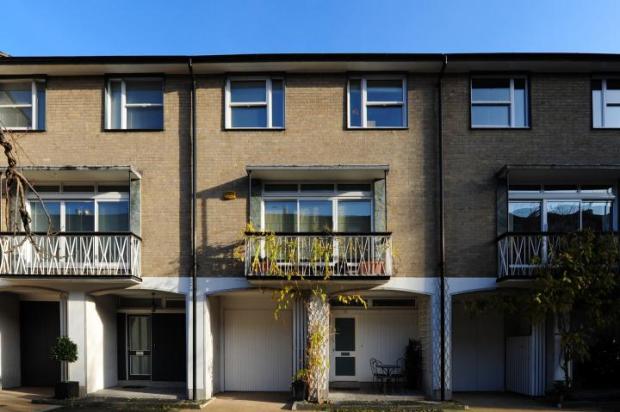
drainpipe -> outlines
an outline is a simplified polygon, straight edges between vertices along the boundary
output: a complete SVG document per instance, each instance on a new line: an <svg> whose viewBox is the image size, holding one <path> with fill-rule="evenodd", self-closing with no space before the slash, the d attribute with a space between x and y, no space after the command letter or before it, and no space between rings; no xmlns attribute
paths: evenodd
<svg viewBox="0 0 620 412"><path fill-rule="evenodd" d="M438 79L437 87L438 97L438 122L437 126L438 130L439 193L440 213L439 225L440 233L439 263L440 279L440 327L441 333L440 338L441 352L441 381L440 385L441 397L441 401L445 401L446 395L446 385L445 380L446 376L445 347L446 340L445 319L445 212L444 189L444 164L443 141L443 128L442 87L442 80L448 61L447 55L443 55L444 58Z"/></svg>
<svg viewBox="0 0 620 412"><path fill-rule="evenodd" d="M196 298L197 280L196 238L196 139L195 135L196 129L196 83L193 68L192 58L190 57L188 61L188 67L191 78L190 105L191 109L190 111L191 123L189 137L190 135L190 152L191 156L190 179L191 184L190 197L191 195L190 207L191 257L192 298L192 383L192 399L197 401L197 358L196 354L197 348L197 336L196 332L197 326L197 322L196 318L197 314Z"/></svg>

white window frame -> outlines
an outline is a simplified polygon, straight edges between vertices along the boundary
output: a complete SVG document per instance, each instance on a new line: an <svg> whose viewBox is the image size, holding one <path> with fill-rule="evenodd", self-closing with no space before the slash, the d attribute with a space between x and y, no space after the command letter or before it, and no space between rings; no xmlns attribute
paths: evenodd
<svg viewBox="0 0 620 412"><path fill-rule="evenodd" d="M30 127L12 127L4 126L8 130L43 130L38 128L38 105L37 82L42 83L45 87L46 83L44 79L25 79L4 79L0 81L2 83L22 83L31 82L31 100L30 104L0 104L0 108L31 108L32 121ZM46 88L43 89L46 93Z"/></svg>
<svg viewBox="0 0 620 412"><path fill-rule="evenodd" d="M364 76L350 76L347 81L347 127L351 129L408 129L408 120L407 77L404 75L366 75ZM402 85L402 101L396 101L390 102L386 101L376 102L367 100L367 80L400 80ZM367 110L368 106L383 107L396 107L400 106L402 111L403 124L399 126L368 126L367 115ZM361 126L353 126L351 123L351 99L350 88L351 80L360 80L361 91Z"/></svg>
<svg viewBox="0 0 620 412"><path fill-rule="evenodd" d="M94 203L94 232L99 232L99 202L113 202L130 201L130 197L128 192L109 192L99 193L98 188L99 185L89 182L63 182L62 184L54 183L44 183L44 185L57 185L61 188L59 192L47 192L39 193L39 197L32 193L28 195L27 209L30 214L30 201L56 202L60 202L60 233L65 232L66 228L66 202L81 201L88 201ZM65 185L69 186L74 185L91 185L96 189L92 192L64 192L63 189ZM126 185L126 182L118 182L114 183L102 183L101 186L118 185ZM132 232L129 228L128 232Z"/></svg>
<svg viewBox="0 0 620 412"><path fill-rule="evenodd" d="M339 233L338 226L339 228L338 202L342 200L366 200L370 201L371 213L371 231L374 230L374 201L371 182L337 182L340 183L362 183L370 185L371 190L366 192L341 192L338 190L337 183L320 181L305 181L300 183L263 181L261 205L261 231L265 231L265 201L296 201L296 228L300 227L300 201L307 200L313 200L330 201L332 204L332 230ZM297 191L293 192L283 192L273 193L265 192L264 188L265 184L278 184L276 183L293 184L297 184ZM323 192L301 192L301 185L310 183L331 184L334 186L334 190L330 192L325 191Z"/></svg>
<svg viewBox="0 0 620 412"><path fill-rule="evenodd" d="M105 124L107 130L143 130L143 129L133 129L127 128L127 109L134 107L143 108L158 107L162 107L162 123L161 128L149 129L144 129L146 130L159 130L164 128L165 114L163 109L165 96L163 79L159 77L130 77L128 78L109 78L106 83L105 94L106 98L105 107L106 111L105 116ZM160 81L161 83L162 103L126 103L126 81L132 81ZM120 82L121 86L121 124L120 128L116 128L112 127L112 105L111 86L112 82Z"/></svg>
<svg viewBox="0 0 620 412"><path fill-rule="evenodd" d="M470 122L471 128L482 129L486 128L491 129L530 129L529 102L529 83L527 75L509 76L499 76L473 76L470 80ZM505 101L497 101L493 100L489 101L474 101L473 96L473 82L480 79L488 79L509 80L509 93L510 99ZM509 106L509 125L477 125L473 123L473 106L482 106L486 107L493 106ZM521 126L515 125L516 114L515 99L515 93L514 80L524 80L525 90L524 113L525 125Z"/></svg>
<svg viewBox="0 0 620 412"><path fill-rule="evenodd" d="M515 203L522 202L539 203L541 216L541 232L546 232L548 229L547 219L549 202L574 202L579 203L579 230L582 230L583 224L582 213L583 215L583 203L599 201L611 201L611 205L612 229L615 231L618 225L616 209L618 206L617 196L613 193L591 193L583 192L580 185L577 192L544 192L544 190L537 193L530 192L526 193L520 193L516 191L512 192L509 191L508 203L515 202ZM613 187L615 192L615 184Z"/></svg>
<svg viewBox="0 0 620 412"><path fill-rule="evenodd" d="M608 106L620 106L620 103L607 103L607 80L619 80L616 78L593 78L593 80L601 81L601 102L600 100L601 107L601 111L600 115L601 121L601 126L594 125L594 107L592 103L592 127L596 129L617 129L619 126L606 126L605 123L606 110ZM590 93L593 94L594 90L593 88ZM594 98L592 95L592 99Z"/></svg>
<svg viewBox="0 0 620 412"><path fill-rule="evenodd" d="M277 76L236 76L227 78L225 88L225 123L226 129L251 129L272 129L279 130L285 128L286 120L286 85L283 77ZM266 100L262 102L231 102L231 83L237 81L265 81L265 96ZM265 127L257 126L242 127L232 126L232 108L239 107L245 108L252 107L266 107L267 111L267 124ZM272 82L274 80L282 81L283 107L283 122L282 126L273 126L273 121Z"/></svg>

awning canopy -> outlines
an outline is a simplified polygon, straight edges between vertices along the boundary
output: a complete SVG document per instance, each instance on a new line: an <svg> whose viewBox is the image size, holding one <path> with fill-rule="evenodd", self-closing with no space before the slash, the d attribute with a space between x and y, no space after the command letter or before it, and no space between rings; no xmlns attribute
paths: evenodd
<svg viewBox="0 0 620 412"><path fill-rule="evenodd" d="M81 182L100 183L111 182L119 183L131 180L141 179L140 173L135 170L130 166L25 166L19 168L19 171L25 175L32 183L41 184L39 183L76 182Z"/></svg>
<svg viewBox="0 0 620 412"><path fill-rule="evenodd" d="M611 183L620 179L620 164L577 165L543 165L539 164L537 165L506 165L497 173L497 177L501 179L508 179L509 183L528 184L538 184L567 183L571 184L590 183L594 184L607 183Z"/></svg>
<svg viewBox="0 0 620 412"><path fill-rule="evenodd" d="M247 172L253 179L274 180L288 180L293 181L316 180L364 181L369 181L383 179L389 170L389 165L250 165L245 167Z"/></svg>

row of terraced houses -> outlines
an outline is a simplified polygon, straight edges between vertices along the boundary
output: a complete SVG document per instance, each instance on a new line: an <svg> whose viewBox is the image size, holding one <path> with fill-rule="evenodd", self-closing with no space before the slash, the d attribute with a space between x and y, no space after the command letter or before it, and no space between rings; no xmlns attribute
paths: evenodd
<svg viewBox="0 0 620 412"><path fill-rule="evenodd" d="M369 308L328 299L330 332L325 390L373 381L370 358L392 363L402 356L410 338L422 343L422 390L429 398L450 398L453 391L509 391L540 396L562 377L554 321L534 322L497 313L468 313L463 301L506 288L526 287L537 262L547 259L548 246L564 233L589 228L605 231L617 230L620 135L620 56L581 54L303 54L293 55L90 57L0 57L0 123L17 138L20 169L34 186L50 217L33 193L28 202L36 247L16 229L4 182L0 242L0 388L52 385L61 378L78 381L82 395L129 384L181 386L190 397L204 399L223 391L287 391L294 373L304 366L307 318L302 297L295 301L275 319L271 290L281 284L271 265L308 271L301 288L321 282L330 294L360 293ZM309 245L327 239L333 244L328 280L312 275ZM59 334L68 336L78 345L79 360L62 368L49 358L49 348ZM264 232L274 233L269 242L296 242L300 250L288 262L266 261ZM258 232L242 234L250 222ZM244 244L247 259L238 259Z"/></svg>

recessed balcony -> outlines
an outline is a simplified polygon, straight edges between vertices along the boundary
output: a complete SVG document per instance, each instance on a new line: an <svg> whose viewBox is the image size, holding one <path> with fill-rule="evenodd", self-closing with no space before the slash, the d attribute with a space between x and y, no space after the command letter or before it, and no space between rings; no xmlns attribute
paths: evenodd
<svg viewBox="0 0 620 412"><path fill-rule="evenodd" d="M247 232L245 243L245 273L248 278L318 279L339 278L389 278L393 273L391 232L351 233L267 233Z"/></svg>
<svg viewBox="0 0 620 412"><path fill-rule="evenodd" d="M75 233L64 232L55 234L32 234L30 240L25 233L1 232L0 237L0 276L32 276L69 277L74 276L115 277L128 277L139 278L141 274L141 238L133 233L120 232L112 233L81 232Z"/></svg>

